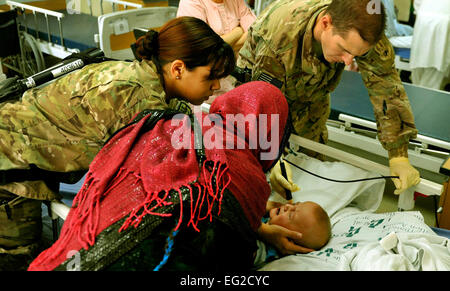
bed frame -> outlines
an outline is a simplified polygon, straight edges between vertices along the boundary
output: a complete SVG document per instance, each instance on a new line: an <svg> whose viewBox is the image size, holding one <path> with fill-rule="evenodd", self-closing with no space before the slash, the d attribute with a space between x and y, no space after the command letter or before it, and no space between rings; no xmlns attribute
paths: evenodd
<svg viewBox="0 0 450 291"><path fill-rule="evenodd" d="M133 29L141 29L145 30L152 29L157 30L169 20L176 17L178 7L149 7L140 9L120 11L102 15L98 18L99 36L100 49L104 52L105 56L111 58L121 60L130 60L134 58L130 45L136 42L136 39L133 32Z"/></svg>
<svg viewBox="0 0 450 291"><path fill-rule="evenodd" d="M81 7L71 6L63 10L55 11L30 5L7 0L6 3L12 9L17 9L22 12L22 16L17 18L21 28L35 37L42 52L56 57L62 59L75 52L79 52L90 48L99 46L98 33L98 17L93 15L93 4L88 0L90 14L81 12ZM114 12L120 5L123 9L134 8L142 8L142 4L133 3L120 0L97 0L96 2L100 8L100 14L104 13L104 2L110 3ZM70 1L76 3L80 1Z"/></svg>

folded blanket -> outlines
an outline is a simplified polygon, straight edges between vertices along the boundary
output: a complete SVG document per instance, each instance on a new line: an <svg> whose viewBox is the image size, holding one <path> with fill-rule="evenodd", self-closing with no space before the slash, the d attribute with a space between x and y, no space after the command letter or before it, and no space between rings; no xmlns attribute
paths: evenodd
<svg viewBox="0 0 450 291"><path fill-rule="evenodd" d="M431 234L419 233L397 233L393 232L378 242L368 244L358 250L353 250L344 254L341 258L339 270L355 270L366 271L370 270L389 271L415 271L435 271L450 270L450 244L448 239L444 237Z"/></svg>

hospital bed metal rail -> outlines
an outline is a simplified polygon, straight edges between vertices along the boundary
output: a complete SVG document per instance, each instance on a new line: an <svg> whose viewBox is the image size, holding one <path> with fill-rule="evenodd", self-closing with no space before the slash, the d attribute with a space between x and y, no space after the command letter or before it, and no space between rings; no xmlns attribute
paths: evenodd
<svg viewBox="0 0 450 291"><path fill-rule="evenodd" d="M77 53L81 51L76 48L70 48L65 45L63 27L62 22L66 14L55 11L17 2L8 0L5 2L12 9L20 9L25 20L26 18L26 9L33 13L36 39L42 52L56 57L62 59L73 53ZM107 2L112 4L112 10L115 11L118 5L122 5L126 10L129 6L138 9L144 6L141 4L119 0L97 0L100 4L100 9L102 16L104 13L103 6L103 2ZM59 44L52 41L49 20L49 16L56 18L58 25L59 35L61 43ZM45 21L47 40L43 40L39 35L40 29L37 19L37 14L44 14ZM73 14L81 14L81 7L75 7L75 9L67 8L68 13ZM93 16L93 8L92 1L89 0L88 3L91 16ZM26 21L24 21L25 25L25 32L28 32L29 27ZM96 41L94 42L98 43L98 35L96 34L92 36Z"/></svg>
<svg viewBox="0 0 450 291"><path fill-rule="evenodd" d="M375 136L377 127L375 122L341 113L338 118L342 121L342 125L335 126L336 122L334 120L328 122L327 127L329 135L329 140L343 144L351 147L363 149L365 151L373 153L379 156L386 156L386 151L381 145L376 137L371 138L357 133L358 129L351 126L355 125L372 130ZM434 173L438 173L441 165L445 159L449 154L450 148L450 143L446 141L418 134L416 138L409 143L414 147L407 152L412 165L416 166ZM435 150L429 148L432 146Z"/></svg>
<svg viewBox="0 0 450 291"><path fill-rule="evenodd" d="M13 9L19 8L22 13L24 19L26 19L26 10L29 10L33 14L35 26L35 37L39 44L40 50L48 54L54 55L60 58L63 58L75 52L80 52L77 50L70 49L65 47L64 43L62 23L61 22L65 15L62 13L30 5L8 0L6 3L8 5ZM40 13L44 15L46 21L46 25L48 41L50 45L46 45L41 39L39 35L39 30L37 20L37 13ZM55 17L57 19L59 32L59 36L61 40L61 45L55 44L57 43L52 43L49 22L49 16ZM29 33L28 32L28 26L25 20L25 32Z"/></svg>

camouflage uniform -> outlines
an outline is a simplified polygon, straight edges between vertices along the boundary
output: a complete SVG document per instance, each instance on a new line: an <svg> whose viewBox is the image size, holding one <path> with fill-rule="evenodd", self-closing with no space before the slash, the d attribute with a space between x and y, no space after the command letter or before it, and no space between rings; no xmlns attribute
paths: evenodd
<svg viewBox="0 0 450 291"><path fill-rule="evenodd" d="M283 82L282 90L288 101L296 134L317 141L325 143L327 139L326 123L330 112L330 94L337 86L345 66L341 63L328 63L323 60L321 49L313 39L313 30L316 18L330 4L332 0L281 0L273 3L266 8L249 29L247 40L240 51L237 66L241 68L247 68L252 70L252 80L256 80L263 72ZM384 36L366 55L356 58L363 80L368 90L374 110L378 128L378 137L383 147L389 152L389 156L407 156L407 145L410 138L416 136L417 132L414 123L414 119L406 93L394 65L394 51L387 38Z"/></svg>
<svg viewBox="0 0 450 291"><path fill-rule="evenodd" d="M26 91L20 101L0 104L0 170L29 169L31 164L45 170L57 172L67 172L87 170L91 162L106 140L116 131L128 123L134 115L145 109L157 109L186 105L186 103L174 99L167 104L163 87L155 65L147 61L137 62L109 61L90 65L57 80L43 87ZM14 206L34 201L32 208L41 210L40 200L52 200L60 196L42 181L25 181L0 185L0 246L10 247L24 243L25 237L20 229L28 226L12 226L14 218ZM8 241L2 241L1 237L18 241L8 245ZM22 236L24 241L20 242L17 238ZM8 227L7 221L12 222Z"/></svg>

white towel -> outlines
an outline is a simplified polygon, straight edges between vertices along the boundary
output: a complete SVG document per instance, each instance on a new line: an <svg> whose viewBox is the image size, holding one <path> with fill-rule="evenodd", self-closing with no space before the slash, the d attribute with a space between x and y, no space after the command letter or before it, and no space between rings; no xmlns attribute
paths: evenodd
<svg viewBox="0 0 450 291"><path fill-rule="evenodd" d="M431 234L419 233L394 233L389 235L392 239L396 239L395 243L390 247L386 248L379 242L370 243L359 249L350 251L342 256L339 267L340 270L346 270L367 271L371 270L384 271L410 271L414 270L419 271L446 271L450 270L450 244L447 238Z"/></svg>

